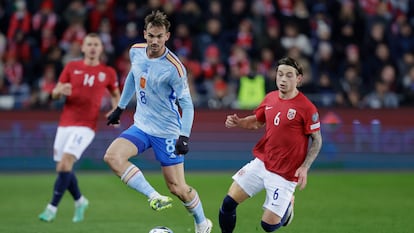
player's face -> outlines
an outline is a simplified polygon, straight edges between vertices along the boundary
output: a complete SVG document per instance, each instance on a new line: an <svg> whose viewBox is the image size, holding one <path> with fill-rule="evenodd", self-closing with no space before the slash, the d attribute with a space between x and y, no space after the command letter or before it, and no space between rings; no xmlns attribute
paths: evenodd
<svg viewBox="0 0 414 233"><path fill-rule="evenodd" d="M276 83L279 90L281 92L285 94L292 93L296 88L302 77L302 75L298 74L296 69L294 67L287 65L279 65L277 70L276 79Z"/></svg>
<svg viewBox="0 0 414 233"><path fill-rule="evenodd" d="M103 46L101 41L100 38L87 36L84 40L81 49L84 54L85 58L90 59L99 59L103 51Z"/></svg>
<svg viewBox="0 0 414 233"><path fill-rule="evenodd" d="M149 57L152 58L161 56L164 53L165 49L165 44L168 39L169 39L170 33L166 31L165 27L151 26L151 24L150 23L145 31L144 29L144 38L146 39L148 46L147 52Z"/></svg>

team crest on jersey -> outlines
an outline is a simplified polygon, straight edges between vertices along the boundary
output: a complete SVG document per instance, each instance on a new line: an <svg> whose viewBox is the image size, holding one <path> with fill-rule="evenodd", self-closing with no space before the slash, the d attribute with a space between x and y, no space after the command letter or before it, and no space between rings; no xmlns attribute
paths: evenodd
<svg viewBox="0 0 414 233"><path fill-rule="evenodd" d="M100 82L104 82L106 78L106 74L102 72L99 72L98 75L98 79Z"/></svg>
<svg viewBox="0 0 414 233"><path fill-rule="evenodd" d="M296 114L296 110L294 109L289 109L287 114L287 118L290 120L293 120L295 118Z"/></svg>
<svg viewBox="0 0 414 233"><path fill-rule="evenodd" d="M141 77L140 80L140 87L143 89L145 89L146 83L146 79L143 77Z"/></svg>

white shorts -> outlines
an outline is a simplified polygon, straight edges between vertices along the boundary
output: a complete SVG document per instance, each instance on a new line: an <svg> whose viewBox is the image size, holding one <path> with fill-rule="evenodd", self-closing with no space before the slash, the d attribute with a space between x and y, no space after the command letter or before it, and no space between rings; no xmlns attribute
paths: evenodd
<svg viewBox="0 0 414 233"><path fill-rule="evenodd" d="M264 163L260 159L255 158L243 167L232 177L237 184L251 197L255 195L264 189L266 190L266 199L263 205L263 207L278 215L279 217L283 217L284 214L287 209L292 197L294 193L297 182L289 181L275 173L268 171L265 167Z"/></svg>
<svg viewBox="0 0 414 233"><path fill-rule="evenodd" d="M79 126L73 126L63 127L59 126L57 129L56 135L54 143L54 151L53 156L55 161L57 162L61 160L64 153L67 153L75 156L78 161L84 151L91 143L96 133L91 129L87 127Z"/></svg>

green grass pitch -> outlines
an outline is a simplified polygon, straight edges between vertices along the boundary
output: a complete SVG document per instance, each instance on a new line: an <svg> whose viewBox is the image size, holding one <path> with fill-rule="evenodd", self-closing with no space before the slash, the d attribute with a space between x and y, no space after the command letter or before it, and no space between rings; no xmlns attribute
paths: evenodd
<svg viewBox="0 0 414 233"><path fill-rule="evenodd" d="M159 225L170 227L176 233L194 232L193 220L181 205L178 199L174 198L174 207L159 213L151 210L145 197L122 184L119 179L109 172L97 173L78 172L78 179L82 191L90 201L90 207L87 212L85 221L75 224L71 222L74 207L70 194L66 193L60 205L56 220L52 224L39 221L37 217L51 197L53 184L55 177L54 173L40 174L34 173L12 174L8 173L0 174L0 233L146 233L153 227ZM355 173L310 171L307 189L296 192L295 218L289 227L281 228L276 232L296 233L414 233L414 172L365 172ZM206 214L214 223L213 233L219 233L217 213L222 200L231 182L232 172L187 172L187 182L197 189L202 200ZM262 212L263 192L238 207L237 233L248 233L261 232L260 221ZM146 172L146 177L160 192L166 194L167 190L160 173Z"/></svg>

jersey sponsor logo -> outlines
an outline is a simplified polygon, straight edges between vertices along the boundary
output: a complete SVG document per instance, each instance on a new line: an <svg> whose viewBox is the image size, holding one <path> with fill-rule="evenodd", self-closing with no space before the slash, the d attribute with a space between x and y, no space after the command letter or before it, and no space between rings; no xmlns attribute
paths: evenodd
<svg viewBox="0 0 414 233"><path fill-rule="evenodd" d="M143 89L145 89L146 85L146 79L143 77L141 77L140 80L140 87Z"/></svg>
<svg viewBox="0 0 414 233"><path fill-rule="evenodd" d="M98 80L101 82L104 82L106 78L106 74L103 72L99 72L98 76Z"/></svg>
<svg viewBox="0 0 414 233"><path fill-rule="evenodd" d="M293 120L295 118L296 114L296 110L294 109L289 109L287 115L288 120Z"/></svg>
<svg viewBox="0 0 414 233"><path fill-rule="evenodd" d="M272 106L267 106L266 105L265 110L269 110L273 108Z"/></svg>
<svg viewBox="0 0 414 233"><path fill-rule="evenodd" d="M84 72L81 70L74 70L73 74L74 73L76 75L82 74Z"/></svg>

